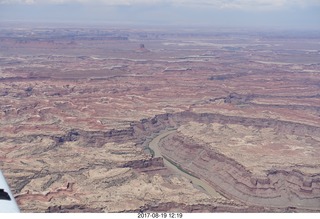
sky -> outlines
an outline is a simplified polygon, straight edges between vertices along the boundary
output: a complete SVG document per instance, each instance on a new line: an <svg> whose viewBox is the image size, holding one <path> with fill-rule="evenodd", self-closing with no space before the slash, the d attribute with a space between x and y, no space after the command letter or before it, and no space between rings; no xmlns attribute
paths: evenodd
<svg viewBox="0 0 320 219"><path fill-rule="evenodd" d="M13 21L28 21L51 22L112 24L155 25L209 26L230 27L259 27L261 28L268 27L292 29L320 29L320 0L0 0L0 22Z"/></svg>

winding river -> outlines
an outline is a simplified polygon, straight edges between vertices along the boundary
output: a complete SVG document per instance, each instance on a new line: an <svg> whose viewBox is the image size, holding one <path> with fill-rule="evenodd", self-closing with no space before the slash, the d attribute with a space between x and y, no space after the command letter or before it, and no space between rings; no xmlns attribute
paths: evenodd
<svg viewBox="0 0 320 219"><path fill-rule="evenodd" d="M166 131L161 133L150 141L148 146L154 153L153 157L162 157L165 165L171 170L180 175L190 180L195 187L201 190L203 190L208 194L213 197L223 197L218 193L217 193L215 189L206 182L194 176L186 170L183 169L179 164L175 164L175 162L169 159L162 154L160 149L159 146L159 142L164 138L171 134L175 133L177 131L175 130L168 130Z"/></svg>
<svg viewBox="0 0 320 219"><path fill-rule="evenodd" d="M291 192L287 191L285 179L280 175L278 181L277 190L274 194L266 196L260 197L254 193L250 195L240 189L236 188L231 185L224 179L220 177L217 173L212 179L217 186L219 190L226 191L225 195L229 194L233 199L248 205L272 208L279 209L288 209L286 208L300 209L300 211L312 210L313 211L318 211L320 206L319 203L319 197L316 196L311 198L295 195ZM161 140L175 133L176 129L171 128L149 137L145 142L144 146L148 146L149 150L150 150L154 157L162 157L164 162L165 166L174 172L190 180L195 187L196 188L203 191L214 198L224 198L224 193L221 194L216 191L212 185L211 185L205 180L193 175L193 173L181 166L169 157L162 153L160 147Z"/></svg>

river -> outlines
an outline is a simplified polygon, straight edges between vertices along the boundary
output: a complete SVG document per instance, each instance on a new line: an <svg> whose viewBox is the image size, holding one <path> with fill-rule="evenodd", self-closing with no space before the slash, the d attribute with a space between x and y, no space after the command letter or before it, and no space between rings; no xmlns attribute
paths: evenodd
<svg viewBox="0 0 320 219"><path fill-rule="evenodd" d="M159 142L164 138L171 134L175 133L177 131L175 130L170 130L161 133L150 141L149 145L148 145L150 149L154 152L154 157L162 157L165 165L167 167L171 170L180 175L190 180L195 187L201 190L203 190L208 194L213 197L223 197L218 193L217 193L215 189L206 182L194 176L186 170L178 164L175 164L175 162L169 159L162 154L160 149L159 146Z"/></svg>

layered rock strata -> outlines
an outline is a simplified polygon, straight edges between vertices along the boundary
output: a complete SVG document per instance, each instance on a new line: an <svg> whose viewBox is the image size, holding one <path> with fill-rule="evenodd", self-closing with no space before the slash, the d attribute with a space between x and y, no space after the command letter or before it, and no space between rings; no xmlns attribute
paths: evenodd
<svg viewBox="0 0 320 219"><path fill-rule="evenodd" d="M170 135L159 143L160 148L164 156L177 163L181 167L196 176L210 183L213 187L224 195L232 199L236 199L249 205L260 206L275 208L298 208L306 210L316 210L320 208L320 177L319 168L320 164L317 158L319 153L317 149L320 145L320 141L315 141L307 145L303 145L304 138L308 139L313 136L318 136L320 129L318 127L296 123L263 119L232 117L217 115L204 114L198 115L191 113L185 112L180 114L170 115L160 115L142 124L144 130L149 129L150 125L154 128L158 127L160 129L174 123L179 126L183 126L183 124L196 121L205 124L217 123L222 125L239 124L244 127L254 127L256 132L265 129L271 129L277 133L275 137L283 135L290 134L300 139L299 144L291 147L306 146L296 154L289 154L297 149L287 149L288 154L281 154L284 158L279 161L279 152L281 145L278 146L279 150L275 150L270 154L257 153L253 155L264 162L263 156L269 156L274 158L273 164L258 163L253 165L262 166L265 168L258 173L251 171L252 166L246 166L246 163L242 164L234 157L228 155L227 153L219 152L219 147L228 147L222 143L216 149L207 144L213 140L206 142L193 140L191 135L200 136L195 129L191 129L189 136L183 133L183 130L178 129L178 133ZM239 147L234 147L232 152L237 153L235 157L246 157L245 150L242 155L238 153ZM301 156L301 162L294 162L299 156ZM266 145L266 153L270 146ZM248 147L247 152L252 153ZM222 135L220 130L217 135ZM204 130L209 129L206 126ZM272 162L267 159L266 162Z"/></svg>
<svg viewBox="0 0 320 219"><path fill-rule="evenodd" d="M159 173L166 170L161 158L154 159L145 152L142 156L141 151L147 149L148 144L159 132L164 131L168 128L176 128L177 131L159 142L160 148L164 155L176 163L184 169L208 183L227 199L221 203L213 200L201 204L198 209L222 211L223 206L230 211L239 211L236 209L246 209L250 212L259 211L317 211L320 207L320 184L319 161L314 158L320 155L307 153L315 151L319 144L317 137L320 132L320 127L305 124L271 119L251 118L204 113L200 114L186 111L179 113L158 115L154 117L131 123L129 127L122 130L99 131L69 130L65 135L41 136L51 142L51 148L45 148L34 155L38 154L40 163L48 165L51 161L44 158L45 154L54 149L59 155L67 145L78 148L78 156L90 156L92 147L96 147L94 164L81 164L75 160L66 161L70 166L66 169L55 172L43 170L35 175L23 174L15 180L16 184L17 202L23 206L30 200L35 199L42 203L49 202L59 207L47 208L49 212L64 211L70 211L74 208L69 205L56 205L61 202L53 200L76 193L75 200L81 200L81 185L73 186L72 175L81 173L86 179L90 174L90 180L94 180L90 173L99 166L107 167L108 179L101 188L120 188L140 177L136 174L146 173L151 174ZM203 139L198 124L206 126L202 130L210 130L210 125L219 124L221 128L227 129L234 125L240 125L246 128L250 128L258 133L268 128L281 135L296 136L301 144L312 137L313 143L301 149L310 163L295 163L297 155L292 154L274 166L268 164L258 173L252 171L252 164L243 162L240 155L245 156L244 151L237 151L239 147L234 147L230 152L235 152L236 156L220 148L227 148L229 143L221 144L216 147L209 144L212 140ZM44 194L38 194L30 191L26 185L38 178L45 178L49 173L59 178L49 180L46 184L42 184L43 189L48 188L62 179L67 183L66 187L59 187ZM164 199L154 206L146 205L151 210L162 210L168 205ZM191 209L191 205L178 202L172 206L179 206L187 211ZM136 206L132 205L125 211L140 211L139 202ZM85 211L81 206L75 205L74 210ZM254 154L258 159L263 158L266 154ZM16 137L12 137L12 141L26 141ZM103 207L99 204L94 209L100 211ZM127 141L135 141L134 145L128 146ZM111 176L112 172L117 176L113 181ZM273 153L267 155L276 157L278 152ZM39 136L34 136L30 141L35 141ZM118 211L113 207L109 207L111 211ZM64 170L64 176L57 173ZM97 177L102 180L104 175ZM140 157L131 158L139 154ZM86 148L89 143L91 148ZM208 132L202 135L208 136ZM277 139L277 135L271 138ZM249 154L253 152L248 149ZM167 209L177 209L171 207Z"/></svg>

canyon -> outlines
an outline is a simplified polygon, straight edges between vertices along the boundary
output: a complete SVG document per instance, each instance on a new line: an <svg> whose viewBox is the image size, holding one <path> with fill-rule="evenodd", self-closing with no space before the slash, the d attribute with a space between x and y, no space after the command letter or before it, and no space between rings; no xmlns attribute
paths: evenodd
<svg viewBox="0 0 320 219"><path fill-rule="evenodd" d="M170 30L94 28L17 28L0 26L0 166L22 212L235 212L320 212L320 49L318 32L302 33L263 32L234 30Z"/></svg>

